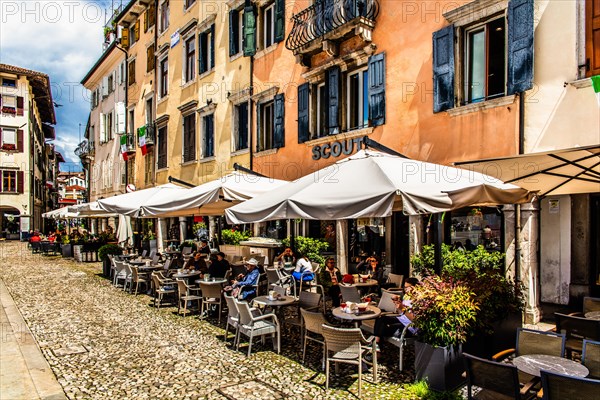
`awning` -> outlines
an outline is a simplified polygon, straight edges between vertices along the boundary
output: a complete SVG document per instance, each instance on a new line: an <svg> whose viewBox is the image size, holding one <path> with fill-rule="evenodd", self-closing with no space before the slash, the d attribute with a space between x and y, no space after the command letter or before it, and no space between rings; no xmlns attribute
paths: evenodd
<svg viewBox="0 0 600 400"><path fill-rule="evenodd" d="M530 191L535 192L540 196L586 193L595 193L600 192L600 144L595 145L520 155L509 157L460 162L453 164L459 167L495 177L506 183L511 183Z"/></svg>

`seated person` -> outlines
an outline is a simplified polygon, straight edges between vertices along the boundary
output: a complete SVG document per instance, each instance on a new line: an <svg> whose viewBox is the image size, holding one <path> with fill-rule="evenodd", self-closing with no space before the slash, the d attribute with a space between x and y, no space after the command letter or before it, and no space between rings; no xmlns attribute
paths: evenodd
<svg viewBox="0 0 600 400"><path fill-rule="evenodd" d="M211 253L210 248L208 245L208 241L206 239L202 239L198 250L201 254L208 255Z"/></svg>
<svg viewBox="0 0 600 400"><path fill-rule="evenodd" d="M35 231L32 235L29 240L31 243L35 242L40 242L41 240L41 236L40 238L39 232Z"/></svg>
<svg viewBox="0 0 600 400"><path fill-rule="evenodd" d="M409 325L415 317L410 310L411 304L410 300L406 299L401 301L399 296L394 296L393 300L396 306L396 312L400 313L400 316L392 315L385 315L380 317L375 321L374 330L374 334L376 337L376 341L378 344L381 338L395 336L399 337L405 327ZM406 294L410 291L412 287L419 283L418 279L413 277L406 279L404 288ZM414 336L417 332L416 328L409 326L407 333L407 337Z"/></svg>
<svg viewBox="0 0 600 400"><path fill-rule="evenodd" d="M357 266L357 270L359 274L366 275L371 275L373 279L377 280L380 284L384 283L383 280L383 268L379 264L379 260L376 256L371 256L364 260L360 262Z"/></svg>
<svg viewBox="0 0 600 400"><path fill-rule="evenodd" d="M314 279L314 275L312 267L312 264L306 255L299 255L296 265L296 267L292 275L297 281L311 281Z"/></svg>
<svg viewBox="0 0 600 400"><path fill-rule="evenodd" d="M220 278L224 278L226 273L230 268L230 264L225 258L225 254L222 252L218 252L215 257L212 261L210 267L208 268L208 272L211 277Z"/></svg>
<svg viewBox="0 0 600 400"><path fill-rule="evenodd" d="M342 276L340 272L335 265L335 260L333 257L329 257L325 262L326 268L322 270L321 276L322 276L320 281L326 289L328 287L328 294L332 300L333 307L340 307L340 292L339 283L342 282Z"/></svg>
<svg viewBox="0 0 600 400"><path fill-rule="evenodd" d="M286 247L283 253L278 256L277 255L276 261L280 263L284 267L292 267L294 264L296 260L292 251L290 247Z"/></svg>
<svg viewBox="0 0 600 400"><path fill-rule="evenodd" d="M227 292L231 292L232 297L238 297L243 300L250 300L256 296L256 286L258 283L260 275L258 268L258 261L252 257L250 260L246 261L245 265L247 273L244 277L242 274L238 275L237 279L233 281L231 286L229 286L224 289Z"/></svg>
<svg viewBox="0 0 600 400"><path fill-rule="evenodd" d="M204 273L208 271L208 269L204 255L198 251L193 254L193 255L186 263L184 266L185 269L193 269L200 272Z"/></svg>

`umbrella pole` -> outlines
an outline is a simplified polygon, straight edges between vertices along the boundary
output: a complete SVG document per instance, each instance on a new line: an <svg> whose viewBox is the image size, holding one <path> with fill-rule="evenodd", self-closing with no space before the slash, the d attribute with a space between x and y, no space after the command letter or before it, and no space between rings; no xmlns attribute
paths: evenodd
<svg viewBox="0 0 600 400"><path fill-rule="evenodd" d="M442 265L442 253L441 249L442 241L442 214L437 212L434 216L434 222L433 226L434 234L434 269L435 273L439 275L441 273Z"/></svg>

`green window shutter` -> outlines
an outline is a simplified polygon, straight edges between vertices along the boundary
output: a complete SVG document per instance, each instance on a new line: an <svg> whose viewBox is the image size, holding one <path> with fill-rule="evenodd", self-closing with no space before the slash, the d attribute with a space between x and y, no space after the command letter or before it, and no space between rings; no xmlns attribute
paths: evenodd
<svg viewBox="0 0 600 400"><path fill-rule="evenodd" d="M299 86L298 89L298 143L303 143L309 140L310 133L309 130L309 85L310 84L306 83Z"/></svg>
<svg viewBox="0 0 600 400"><path fill-rule="evenodd" d="M372 126L377 126L385 124L385 76L386 72L385 67L385 52L371 56L369 59L368 66L368 79L369 83L368 87L369 111L369 116Z"/></svg>
<svg viewBox="0 0 600 400"><path fill-rule="evenodd" d="M440 112L454 107L454 84L455 76L454 53L454 25L450 25L438 31L433 33L433 69L434 91L434 97L433 112Z"/></svg>
<svg viewBox="0 0 600 400"><path fill-rule="evenodd" d="M273 139L274 148L279 148L284 147L285 143L285 132L284 128L285 118L284 120L285 113L284 94L279 94L274 97L274 141Z"/></svg>
<svg viewBox="0 0 600 400"><path fill-rule="evenodd" d="M534 52L533 48L534 36L534 7L533 0L509 0L507 19L508 19L508 62L507 85L507 94L513 94L526 91L533 87L533 62Z"/></svg>
<svg viewBox="0 0 600 400"><path fill-rule="evenodd" d="M244 34L243 38L244 56L253 56L256 52L256 18L253 5L247 5L244 9L244 27L243 25Z"/></svg>
<svg viewBox="0 0 600 400"><path fill-rule="evenodd" d="M285 0L276 0L275 5L275 42L279 43L284 40L285 32Z"/></svg>

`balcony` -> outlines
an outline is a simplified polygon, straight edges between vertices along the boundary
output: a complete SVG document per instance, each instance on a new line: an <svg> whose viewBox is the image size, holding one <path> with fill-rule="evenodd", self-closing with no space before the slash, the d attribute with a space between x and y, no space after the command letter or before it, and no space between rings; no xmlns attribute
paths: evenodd
<svg viewBox="0 0 600 400"><path fill-rule="evenodd" d="M127 152L129 156L134 156L136 151L136 135L129 133L127 134L126 135L126 152Z"/></svg>
<svg viewBox="0 0 600 400"><path fill-rule="evenodd" d="M146 125L146 145L148 146L152 146L156 144L156 132L154 123L150 123Z"/></svg>
<svg viewBox="0 0 600 400"><path fill-rule="evenodd" d="M293 25L291 32L286 41L286 47L296 55L311 56L323 50L331 52L331 42L338 42L354 36L360 36L366 41L371 41L371 33L375 26L375 20L380 10L379 0L320 0L292 17Z"/></svg>
<svg viewBox="0 0 600 400"><path fill-rule="evenodd" d="M93 159L93 157L95 153L95 145L93 141L83 140L77 147L74 151L76 155L82 159L84 159L88 158Z"/></svg>

